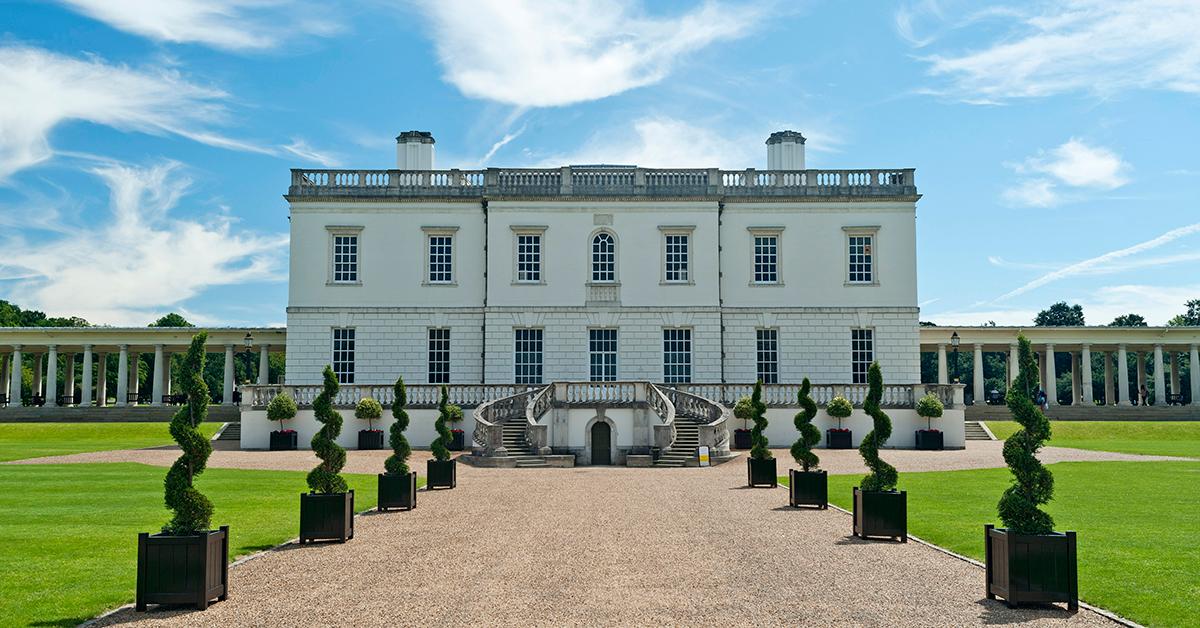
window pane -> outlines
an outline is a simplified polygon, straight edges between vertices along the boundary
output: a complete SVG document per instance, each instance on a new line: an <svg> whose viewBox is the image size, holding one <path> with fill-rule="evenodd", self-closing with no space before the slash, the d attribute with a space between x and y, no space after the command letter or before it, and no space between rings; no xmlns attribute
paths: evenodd
<svg viewBox="0 0 1200 628"><path fill-rule="evenodd" d="M665 280L669 282L685 282L689 280L689 236L685 234L667 234L665 238Z"/></svg>
<svg viewBox="0 0 1200 628"><path fill-rule="evenodd" d="M594 237L592 243L592 282L615 282L615 240L611 234L602 232Z"/></svg>
<svg viewBox="0 0 1200 628"><path fill-rule="evenodd" d="M350 328L334 328L332 332L332 368L340 384L354 384L355 362L355 330Z"/></svg>
<svg viewBox="0 0 1200 628"><path fill-rule="evenodd" d="M754 283L778 283L778 236L770 235L768 236L754 236L753 263Z"/></svg>
<svg viewBox="0 0 1200 628"><path fill-rule="evenodd" d="M691 329L663 329L663 349L664 383L689 383L691 379L692 362L691 357Z"/></svg>
<svg viewBox="0 0 1200 628"><path fill-rule="evenodd" d="M358 249L358 235L334 235L333 265L333 282L358 282L358 261L357 257Z"/></svg>
<svg viewBox="0 0 1200 628"><path fill-rule="evenodd" d="M872 249L873 237L869 235L860 235L858 236L849 236L849 258L848 281L853 282L869 283L873 281L873 262Z"/></svg>
<svg viewBox="0 0 1200 628"><path fill-rule="evenodd" d="M514 347L515 383L522 384L542 384L543 357L543 329L518 328L514 330Z"/></svg>
<svg viewBox="0 0 1200 628"><path fill-rule="evenodd" d="M518 234L517 239L517 282L541 282L540 274L541 268L541 236L537 234Z"/></svg>
<svg viewBox="0 0 1200 628"><path fill-rule="evenodd" d="M450 383L450 329L428 329L428 383Z"/></svg>
<svg viewBox="0 0 1200 628"><path fill-rule="evenodd" d="M617 329L590 329L589 334L590 381L617 381Z"/></svg>
<svg viewBox="0 0 1200 628"><path fill-rule="evenodd" d="M852 339L851 351L852 383L859 384L867 384L867 374L870 364L874 361L873 352L873 330L867 329L851 329Z"/></svg>
<svg viewBox="0 0 1200 628"><path fill-rule="evenodd" d="M765 384L773 384L778 383L778 329L758 329L756 343L757 365L757 380Z"/></svg>
<svg viewBox="0 0 1200 628"><path fill-rule="evenodd" d="M431 235L428 242L429 254L429 274L428 281L432 283L448 283L453 281L452 268L452 235Z"/></svg>

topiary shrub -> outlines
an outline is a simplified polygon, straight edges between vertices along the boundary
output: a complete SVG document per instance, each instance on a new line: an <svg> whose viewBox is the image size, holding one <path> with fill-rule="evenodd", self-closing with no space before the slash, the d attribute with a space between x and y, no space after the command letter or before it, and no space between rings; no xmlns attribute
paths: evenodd
<svg viewBox="0 0 1200 628"><path fill-rule="evenodd" d="M285 431L283 422L292 419L296 414L298 410L296 402L288 395L281 392L274 396L269 403L267 409L267 418L272 421L278 421L280 425L280 431Z"/></svg>
<svg viewBox="0 0 1200 628"><path fill-rule="evenodd" d="M373 421L379 419L382 415L382 406L378 401L370 397L362 398L356 405L355 410L356 418L368 421L368 429L374 432Z"/></svg>
<svg viewBox="0 0 1200 628"><path fill-rule="evenodd" d="M864 411L873 418L873 430L865 436L859 447L860 454L871 471L861 482L862 491L889 491L895 489L898 479L897 470L879 457L879 448L885 444L890 437L892 430L891 418L880 408L883 389L883 378L878 362L873 362L868 369L868 393L864 403Z"/></svg>
<svg viewBox="0 0 1200 628"><path fill-rule="evenodd" d="M810 395L811 385L808 378L804 378L798 393L798 402L802 410L795 415L794 420L795 427L799 433L799 437L791 447L791 453L796 462L802 466L802 470L806 472L819 466L819 457L812 451L812 447L820 442L821 437L818 428L811 423L818 413L818 407Z"/></svg>
<svg viewBox="0 0 1200 628"><path fill-rule="evenodd" d="M753 418L753 413L752 400L750 396L744 396L739 398L734 407L733 412L735 418L742 420L745 427Z"/></svg>
<svg viewBox="0 0 1200 628"><path fill-rule="evenodd" d="M407 400L406 389L402 377L397 379L394 389L394 402L392 408L392 414L395 420L390 429L389 444L394 453L386 459L384 464L386 473L393 475L407 475L410 471L406 462L411 453L411 448L404 434L410 422L409 416L404 408Z"/></svg>
<svg viewBox="0 0 1200 628"><path fill-rule="evenodd" d="M1031 535L1047 534L1053 531L1053 521L1050 515L1040 510L1037 506L1049 502L1053 495L1053 475L1037 460L1036 453L1051 435L1050 422L1032 400L1039 386L1039 370L1028 339L1019 334L1018 375L1006 394L1006 404L1021 427L1004 442L1003 456L1014 476L1014 482L1004 493L998 504L999 515L1008 530L1013 533Z"/></svg>
<svg viewBox="0 0 1200 628"><path fill-rule="evenodd" d="M451 417L447 386L442 385L440 393L439 408L439 414L434 426L439 436L431 444L431 450L436 460L445 461L449 459L450 453L448 447L453 437L451 431L446 425Z"/></svg>
<svg viewBox="0 0 1200 628"><path fill-rule="evenodd" d="M172 519L163 527L163 533L171 535L189 535L208 530L213 512L212 503L193 486L194 478L205 470L207 461L212 451L211 443L196 428L206 419L209 393L203 378L207 334L202 332L195 335L182 361L179 378L188 402L175 413L170 424L170 433L183 452L168 471L164 481L164 500L168 509L173 511Z"/></svg>
<svg viewBox="0 0 1200 628"><path fill-rule="evenodd" d="M308 473L306 480L311 491L326 494L345 493L348 489L346 481L339 474L346 462L346 451L336 443L336 438L340 435L343 421L342 417L331 405L339 389L337 378L330 366L326 366L323 373L323 390L313 402L314 415L317 421L322 423L322 427L311 439L311 449L323 461Z"/></svg>
<svg viewBox="0 0 1200 628"><path fill-rule="evenodd" d="M764 460L772 458L768 446L769 442L764 432L768 425L768 421L765 416L766 410L765 404L761 401L762 387L761 380L755 384L750 404L751 408L751 418L754 423L751 435L752 440L751 459Z"/></svg>
<svg viewBox="0 0 1200 628"><path fill-rule="evenodd" d="M932 393L928 393L919 400L916 405L916 411L918 415L927 419L927 430L930 429L930 419L943 417L944 409L944 405L940 399Z"/></svg>
<svg viewBox="0 0 1200 628"><path fill-rule="evenodd" d="M826 412L831 416L838 419L838 429L841 429L843 419L849 417L853 412L853 405L848 399L841 395L837 395L830 400L826 407Z"/></svg>

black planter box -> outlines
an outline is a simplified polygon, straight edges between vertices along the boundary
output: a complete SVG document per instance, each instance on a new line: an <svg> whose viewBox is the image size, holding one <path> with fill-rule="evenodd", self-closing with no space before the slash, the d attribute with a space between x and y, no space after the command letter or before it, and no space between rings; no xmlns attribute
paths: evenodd
<svg viewBox="0 0 1200 628"><path fill-rule="evenodd" d="M298 449L298 433L294 431L272 431L270 434L270 451L289 451Z"/></svg>
<svg viewBox="0 0 1200 628"><path fill-rule="evenodd" d="M463 451L465 448L465 434L463 430L452 430L452 438L448 448L453 451Z"/></svg>
<svg viewBox="0 0 1200 628"><path fill-rule="evenodd" d="M378 474L378 492L377 511L386 511L394 509L405 510L411 510L416 507L417 475L414 471L404 475Z"/></svg>
<svg viewBox="0 0 1200 628"><path fill-rule="evenodd" d="M452 489L456 487L456 461L452 459L447 461L427 460L427 490L447 488L445 489Z"/></svg>
<svg viewBox="0 0 1200 628"><path fill-rule="evenodd" d="M873 537L898 539L902 543L907 543L907 512L905 491L862 491L857 487L853 488L853 534L864 539Z"/></svg>
<svg viewBox="0 0 1200 628"><path fill-rule="evenodd" d="M138 535L137 576L135 606L137 611L147 611L147 604L193 604L200 610L205 610L212 599L223 601L227 599L228 579L228 526L222 526L218 530L185 536L142 533Z"/></svg>
<svg viewBox="0 0 1200 628"><path fill-rule="evenodd" d="M942 432L937 430L918 430L915 432L916 438L916 450L943 450L943 444L944 440Z"/></svg>
<svg viewBox="0 0 1200 628"><path fill-rule="evenodd" d="M1003 598L1009 607L1027 603L1045 603L1066 602L1070 611L1078 610L1078 581L1075 531L1042 535L1018 535L985 524L986 592L988 599Z"/></svg>
<svg viewBox="0 0 1200 628"><path fill-rule="evenodd" d="M826 447L830 449L849 449L853 448L852 443L852 432L848 430L844 431L836 431L831 429L826 431Z"/></svg>
<svg viewBox="0 0 1200 628"><path fill-rule="evenodd" d="M807 472L789 469L789 505L793 507L814 506L823 509L828 509L828 491L827 472L823 470Z"/></svg>
<svg viewBox="0 0 1200 628"><path fill-rule="evenodd" d="M341 542L354 538L354 490L345 493L324 494L316 493L301 493L301 498L299 543L303 544L307 542L334 540Z"/></svg>
<svg viewBox="0 0 1200 628"><path fill-rule="evenodd" d="M734 431L733 446L732 448L736 450L749 450L752 446L752 435L750 430L742 429L738 429Z"/></svg>
<svg viewBox="0 0 1200 628"><path fill-rule="evenodd" d="M381 430L360 430L358 433L358 450L376 450L383 449L384 437L384 432Z"/></svg>
<svg viewBox="0 0 1200 628"><path fill-rule="evenodd" d="M776 471L776 462L775 458L761 459L747 458L748 486L753 487L776 487L778 482Z"/></svg>

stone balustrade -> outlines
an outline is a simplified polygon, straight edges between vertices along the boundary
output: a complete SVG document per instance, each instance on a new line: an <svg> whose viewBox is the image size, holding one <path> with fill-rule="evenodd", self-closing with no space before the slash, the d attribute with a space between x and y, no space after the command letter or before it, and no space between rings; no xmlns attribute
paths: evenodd
<svg viewBox="0 0 1200 628"><path fill-rule="evenodd" d="M915 401L929 392L937 395L947 407L962 405L962 384L884 384L880 406L886 408L915 408ZM668 386L732 407L742 396L750 396L753 392L754 384L697 384L672 384ZM861 407L870 388L865 384L812 384L810 394L819 407L824 407L834 396L842 396L848 399L854 407ZM769 407L799 407L798 400L799 384L764 384L762 388L762 401Z"/></svg>

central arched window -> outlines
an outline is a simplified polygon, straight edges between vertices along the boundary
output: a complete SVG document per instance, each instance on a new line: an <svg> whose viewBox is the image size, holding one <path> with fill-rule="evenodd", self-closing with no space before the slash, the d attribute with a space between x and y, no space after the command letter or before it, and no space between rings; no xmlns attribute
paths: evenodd
<svg viewBox="0 0 1200 628"><path fill-rule="evenodd" d="M594 236L591 245L592 265L591 282L616 282L616 271L615 240L612 234L605 232L600 232Z"/></svg>

